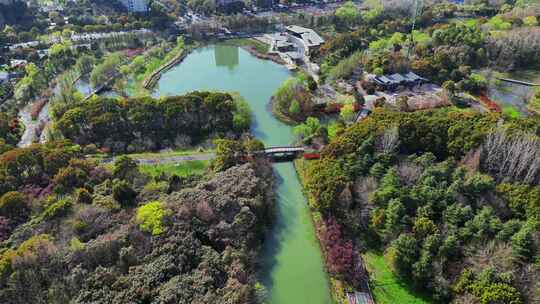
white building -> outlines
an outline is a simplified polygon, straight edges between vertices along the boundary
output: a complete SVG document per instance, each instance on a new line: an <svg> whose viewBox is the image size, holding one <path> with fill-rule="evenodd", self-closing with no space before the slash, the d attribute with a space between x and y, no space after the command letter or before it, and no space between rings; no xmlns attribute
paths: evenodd
<svg viewBox="0 0 540 304"><path fill-rule="evenodd" d="M303 43L307 50L311 50L317 48L324 43L324 39L317 34L314 30L295 25L291 25L286 27L287 32L291 35L295 37L300 39Z"/></svg>
<svg viewBox="0 0 540 304"><path fill-rule="evenodd" d="M147 12L148 10L148 0L121 0L121 3L127 8L129 12Z"/></svg>

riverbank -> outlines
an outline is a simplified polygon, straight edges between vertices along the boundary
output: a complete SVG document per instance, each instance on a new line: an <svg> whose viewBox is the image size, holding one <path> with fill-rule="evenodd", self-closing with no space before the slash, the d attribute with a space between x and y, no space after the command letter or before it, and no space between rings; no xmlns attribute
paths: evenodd
<svg viewBox="0 0 540 304"><path fill-rule="evenodd" d="M245 39L234 39L226 41L225 44L228 44L240 47L249 53L253 56L257 58L265 60L269 60L281 65L285 66L286 62L279 56L275 54L269 54L268 52L269 46L259 41L254 38L247 38Z"/></svg>
<svg viewBox="0 0 540 304"><path fill-rule="evenodd" d="M346 288L345 283L337 277L331 275L328 271L327 266L325 262L325 270L330 280L330 289L331 295L333 299L336 303L347 303L347 299ZM322 235L326 228L319 212L312 211L309 206L309 213L314 226L315 226L316 237L322 253L325 260L326 260L327 253L322 242ZM294 167L301 185L302 191L304 195L309 201L309 197L305 190L305 186L306 160L302 159L296 159L294 162Z"/></svg>
<svg viewBox="0 0 540 304"><path fill-rule="evenodd" d="M176 65L182 62L185 58L190 52L185 48L183 48L180 53L170 60L163 65L143 80L142 87L147 90L151 90L157 83L161 77L162 73L166 72Z"/></svg>
<svg viewBox="0 0 540 304"><path fill-rule="evenodd" d="M273 116L280 121L290 126L294 126L299 124L300 123L287 116L283 113L278 110L275 105L274 98L273 96L272 96L269 103L270 105L271 111Z"/></svg>

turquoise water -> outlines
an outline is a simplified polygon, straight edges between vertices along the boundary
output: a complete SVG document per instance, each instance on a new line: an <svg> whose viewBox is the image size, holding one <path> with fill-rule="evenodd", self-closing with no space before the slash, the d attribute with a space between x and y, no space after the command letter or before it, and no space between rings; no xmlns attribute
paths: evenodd
<svg viewBox="0 0 540 304"><path fill-rule="evenodd" d="M315 235L314 228L310 219L308 207L292 163L282 163L273 165L277 178L277 211L275 223L265 242L262 259L261 280L268 289L270 294L269 302L273 304L323 304L332 303L329 291L327 275L324 271L321 253ZM270 61L258 59L242 49L234 46L216 45L196 50L185 58L183 62L163 75L158 83L154 94L158 96L183 94L194 90L214 90L239 92L249 103L254 115L252 133L268 146L289 145L292 139L292 128L276 120L271 114L268 104L270 98L284 80L290 76L289 72L283 67Z"/></svg>

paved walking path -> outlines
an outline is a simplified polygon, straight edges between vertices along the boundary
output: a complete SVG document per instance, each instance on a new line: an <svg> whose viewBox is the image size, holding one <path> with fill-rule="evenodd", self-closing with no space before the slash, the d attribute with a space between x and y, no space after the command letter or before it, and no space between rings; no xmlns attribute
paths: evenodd
<svg viewBox="0 0 540 304"><path fill-rule="evenodd" d="M128 156L141 165L160 164L164 164L177 163L191 161L201 161L210 160L215 158L215 153L200 153L187 155L171 156L160 156L158 155L150 157L138 157ZM113 162L116 157L112 157L110 158L106 158L101 161L104 163L108 163Z"/></svg>

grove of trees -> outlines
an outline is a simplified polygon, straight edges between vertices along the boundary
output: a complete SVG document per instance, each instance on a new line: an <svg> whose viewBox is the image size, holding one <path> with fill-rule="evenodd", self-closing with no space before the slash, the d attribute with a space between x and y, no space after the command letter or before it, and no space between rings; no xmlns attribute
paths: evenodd
<svg viewBox="0 0 540 304"><path fill-rule="evenodd" d="M232 96L226 93L194 92L182 96L166 97L158 99L147 97L120 99L101 97L91 98L86 101L65 104L56 106L54 114L55 127L64 137L82 145L94 144L100 147L106 147L116 151L140 151L196 143L204 140L211 136L236 136L250 128L251 114L246 104L235 100Z"/></svg>
<svg viewBox="0 0 540 304"><path fill-rule="evenodd" d="M357 278L364 275L361 269L351 273L351 266L342 267L344 262L362 264L352 253L365 250L382 250L393 271L408 288L427 294L432 301L441 303L475 301L482 303L533 303L540 299L539 284L540 272L536 266L540 252L540 191L536 153L540 153L539 120L535 118L502 121L499 115L449 109L407 113L376 109L372 115L335 136L325 148L321 159L307 163L303 176L311 208L320 213L327 231L339 236L339 243L328 248L326 258L330 270L353 289L359 287ZM340 246L342 255L335 256L333 246Z"/></svg>
<svg viewBox="0 0 540 304"><path fill-rule="evenodd" d="M117 303L155 301L162 303L257 303L256 284L256 262L264 234L272 217L272 170L266 162L232 163L202 180L197 176L180 177L176 175L166 174L153 178L141 172L136 162L126 156L117 158L114 163L106 167L84 158L80 146L67 142L52 142L45 145L36 144L27 148L17 148L0 155L0 297L3 303L15 304L47 302L96 303Z"/></svg>

